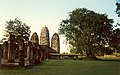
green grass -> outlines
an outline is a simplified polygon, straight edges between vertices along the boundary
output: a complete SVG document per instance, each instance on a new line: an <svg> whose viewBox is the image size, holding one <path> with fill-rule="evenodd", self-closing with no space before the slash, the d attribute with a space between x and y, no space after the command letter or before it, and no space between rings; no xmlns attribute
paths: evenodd
<svg viewBox="0 0 120 75"><path fill-rule="evenodd" d="M0 75L120 75L120 61L91 61L75 60L49 60L47 61L46 61L39 65L33 67L29 69L20 68L15 70L0 70Z"/></svg>

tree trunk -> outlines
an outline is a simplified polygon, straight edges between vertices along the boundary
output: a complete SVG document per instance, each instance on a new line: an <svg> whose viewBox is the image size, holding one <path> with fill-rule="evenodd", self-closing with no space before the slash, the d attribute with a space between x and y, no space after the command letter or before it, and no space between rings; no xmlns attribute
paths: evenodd
<svg viewBox="0 0 120 75"><path fill-rule="evenodd" d="M98 59L91 50L90 50L86 52L86 57L82 60L98 60Z"/></svg>

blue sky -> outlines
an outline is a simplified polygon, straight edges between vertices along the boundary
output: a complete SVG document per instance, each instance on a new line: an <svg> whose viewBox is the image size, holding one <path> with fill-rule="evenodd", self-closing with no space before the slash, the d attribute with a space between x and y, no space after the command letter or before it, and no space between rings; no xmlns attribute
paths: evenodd
<svg viewBox="0 0 120 75"><path fill-rule="evenodd" d="M73 9L80 7L78 8L82 8L84 7L90 10L94 10L96 12L100 13L104 13L108 14L108 17L114 19L116 22L120 20L115 13L116 5L115 5L117 0L0 0L0 35L1 33L0 38L1 40L3 33L4 28L5 30L5 21L7 21L11 19L18 18L22 21L28 24L31 28L32 33L35 32L37 32L39 36L41 28L45 25L48 27L50 33L50 37L56 32L58 32L59 24L62 20L68 18L68 15L70 11L75 10ZM65 51L66 51L66 46L62 44L64 38L63 37L59 37L61 38L61 48L62 52Z"/></svg>

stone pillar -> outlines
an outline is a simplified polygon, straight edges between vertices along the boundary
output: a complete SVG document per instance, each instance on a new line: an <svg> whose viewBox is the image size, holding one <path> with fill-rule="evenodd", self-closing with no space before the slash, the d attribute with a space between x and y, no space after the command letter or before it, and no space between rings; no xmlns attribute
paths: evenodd
<svg viewBox="0 0 120 75"><path fill-rule="evenodd" d="M41 54L40 49L40 45L37 46L38 54L37 52L38 56L37 59L39 64L40 62L41 64Z"/></svg>
<svg viewBox="0 0 120 75"><path fill-rule="evenodd" d="M15 35L10 34L9 40L8 43L8 62L14 62L15 56L15 46L14 48L15 44Z"/></svg>
<svg viewBox="0 0 120 75"><path fill-rule="evenodd" d="M8 59L8 41L5 41L3 44L3 57L4 59Z"/></svg>
<svg viewBox="0 0 120 75"><path fill-rule="evenodd" d="M27 54L27 58L29 65L33 65L34 64L33 55L32 43L30 42L28 42Z"/></svg>
<svg viewBox="0 0 120 75"><path fill-rule="evenodd" d="M40 45L45 45L50 46L49 33L49 31L47 27L46 26L41 29L40 40Z"/></svg>
<svg viewBox="0 0 120 75"><path fill-rule="evenodd" d="M17 42L15 45L15 59L18 59L18 56L19 52L18 54L19 48L19 44Z"/></svg>
<svg viewBox="0 0 120 75"><path fill-rule="evenodd" d="M2 45L0 45L0 66L1 64L1 59L2 49Z"/></svg>
<svg viewBox="0 0 120 75"><path fill-rule="evenodd" d="M45 50L42 49L42 45L39 45L39 51L40 61L44 60L43 59L43 51Z"/></svg>
<svg viewBox="0 0 120 75"><path fill-rule="evenodd" d="M46 60L50 59L49 58L50 51L50 47L49 46L45 46L46 48L45 47L46 55Z"/></svg>
<svg viewBox="0 0 120 75"><path fill-rule="evenodd" d="M44 45L40 45L40 54L41 58L40 56L41 61L44 61L45 55L45 46Z"/></svg>
<svg viewBox="0 0 120 75"><path fill-rule="evenodd" d="M27 53L28 43L25 43L25 49L24 47L25 51L24 49L25 53L25 58L27 58Z"/></svg>
<svg viewBox="0 0 120 75"><path fill-rule="evenodd" d="M35 64L38 64L40 62L39 59L40 61L39 56L39 40L38 36L36 32L35 31L31 37L30 41L32 42L33 48L33 52L34 54L33 55L35 60Z"/></svg>
<svg viewBox="0 0 120 75"><path fill-rule="evenodd" d="M24 67L25 65L25 61L24 48L24 40L22 39L20 39L19 44L19 66Z"/></svg>
<svg viewBox="0 0 120 75"><path fill-rule="evenodd" d="M35 64L39 64L40 62L40 49L38 44L36 44L35 49Z"/></svg>
<svg viewBox="0 0 120 75"><path fill-rule="evenodd" d="M54 34L53 35L51 41L51 47L53 51L51 52L60 53L60 44L59 37L57 33L56 33Z"/></svg>
<svg viewBox="0 0 120 75"><path fill-rule="evenodd" d="M43 59L43 61L47 59L49 59L49 53L50 51L48 46L44 45L40 45L41 58L42 61Z"/></svg>
<svg viewBox="0 0 120 75"><path fill-rule="evenodd" d="M34 44L32 44L33 46L32 45L33 55L33 60L32 61L34 66L36 57L35 51L36 51Z"/></svg>

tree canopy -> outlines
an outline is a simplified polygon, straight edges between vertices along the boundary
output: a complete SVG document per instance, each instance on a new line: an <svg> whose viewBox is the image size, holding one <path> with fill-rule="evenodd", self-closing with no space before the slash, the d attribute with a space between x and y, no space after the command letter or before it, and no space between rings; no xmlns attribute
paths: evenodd
<svg viewBox="0 0 120 75"><path fill-rule="evenodd" d="M116 2L117 8L116 9L116 13L118 16L119 18L120 16L120 3Z"/></svg>
<svg viewBox="0 0 120 75"><path fill-rule="evenodd" d="M109 43L110 47L112 47L116 52L120 52L120 28L115 28L117 29L113 30L113 32L111 36L110 42Z"/></svg>
<svg viewBox="0 0 120 75"><path fill-rule="evenodd" d="M13 20L10 19L10 21L6 21L6 22L5 26L6 24L5 31L9 33L11 32L18 36L19 36L24 39L27 40L28 40L31 32L30 27L25 23L24 23L18 19L16 18Z"/></svg>
<svg viewBox="0 0 120 75"><path fill-rule="evenodd" d="M109 45L110 35L111 35L113 30L113 26L112 23L114 22L113 19L109 19L107 15L105 14L96 13L96 12L89 10L85 8L76 8L76 9L69 13L69 18L64 20L62 20L61 24L60 22L59 30L60 34L64 35L66 37L66 41L72 46L71 51L74 50L72 51L76 50L76 52L84 52L89 58L89 56L93 56L94 57L96 52L97 52L101 49L107 47L108 43ZM100 48L99 50L97 49Z"/></svg>

